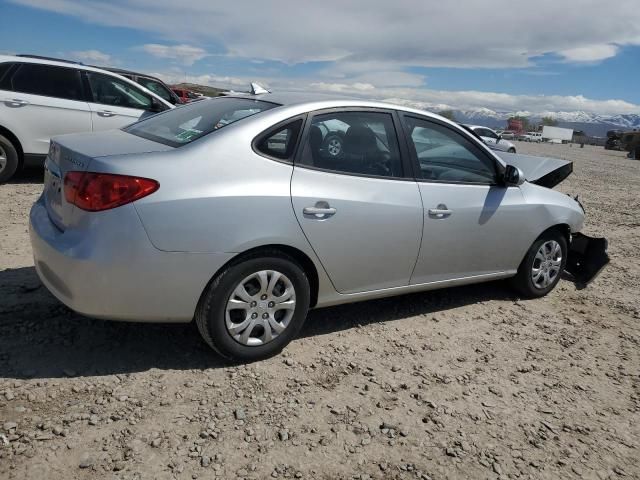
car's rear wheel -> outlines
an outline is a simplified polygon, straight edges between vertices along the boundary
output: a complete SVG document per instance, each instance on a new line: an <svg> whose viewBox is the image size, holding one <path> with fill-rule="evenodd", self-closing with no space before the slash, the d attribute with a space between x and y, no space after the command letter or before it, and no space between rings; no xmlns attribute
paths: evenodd
<svg viewBox="0 0 640 480"><path fill-rule="evenodd" d="M508 149L508 153L512 153L514 154L516 153L516 149L513 147L512 147Z"/></svg>
<svg viewBox="0 0 640 480"><path fill-rule="evenodd" d="M525 297L530 298L542 297L555 288L565 268L567 257L567 242L563 234L556 230L550 230L542 235L534 242L521 264L516 275L512 280L513 287Z"/></svg>
<svg viewBox="0 0 640 480"><path fill-rule="evenodd" d="M18 168L19 164L19 159L17 151L12 142L0 134L0 183L3 183L9 180L14 175Z"/></svg>
<svg viewBox="0 0 640 480"><path fill-rule="evenodd" d="M223 357L240 361L253 361L269 357L280 352L296 335L305 321L310 301L310 290L309 281L303 269L290 257L275 252L264 256L249 258L226 267L211 283L200 302L196 314L196 322L200 332L207 343Z"/></svg>

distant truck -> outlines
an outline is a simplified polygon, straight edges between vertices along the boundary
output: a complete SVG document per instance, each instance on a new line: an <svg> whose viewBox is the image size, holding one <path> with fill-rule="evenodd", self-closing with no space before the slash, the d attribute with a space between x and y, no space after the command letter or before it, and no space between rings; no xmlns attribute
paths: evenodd
<svg viewBox="0 0 640 480"><path fill-rule="evenodd" d="M573 136L573 129L561 128L560 127L544 126L542 133L542 139L549 141L562 142L566 141L571 143Z"/></svg>

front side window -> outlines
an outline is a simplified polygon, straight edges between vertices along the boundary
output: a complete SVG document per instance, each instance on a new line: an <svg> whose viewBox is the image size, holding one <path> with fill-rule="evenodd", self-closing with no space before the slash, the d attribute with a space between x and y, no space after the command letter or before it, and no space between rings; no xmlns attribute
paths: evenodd
<svg viewBox="0 0 640 480"><path fill-rule="evenodd" d="M4 76L6 75L10 68L15 64L12 63L7 62L3 63L0 63L0 88L5 88L1 86L5 83L2 81Z"/></svg>
<svg viewBox="0 0 640 480"><path fill-rule="evenodd" d="M11 89L16 92L72 100L83 100L83 91L79 73L76 69L55 66L35 64L22 64L14 74L11 79Z"/></svg>
<svg viewBox="0 0 640 480"><path fill-rule="evenodd" d="M301 163L311 167L350 174L390 177L403 177L402 168L396 133L391 115L387 113L371 112L357 112L353 111L322 114L314 116L305 143Z"/></svg>
<svg viewBox="0 0 640 480"><path fill-rule="evenodd" d="M112 76L94 72L86 72L91 90L92 97L92 101L99 104L144 110L150 110L152 105L151 97L127 82Z"/></svg>
<svg viewBox="0 0 640 480"><path fill-rule="evenodd" d="M302 118L289 123L286 125L272 130L260 138L256 144L256 149L260 152L268 156L284 160L291 158L294 152L296 143L300 129L302 125Z"/></svg>
<svg viewBox="0 0 640 480"><path fill-rule="evenodd" d="M263 101L243 98L224 97L219 99L197 102L186 108L177 108L159 115L138 122L124 129L127 132L157 142L176 147L182 146L240 120L278 106L277 104Z"/></svg>
<svg viewBox="0 0 640 480"><path fill-rule="evenodd" d="M491 184L496 182L495 164L492 159L487 156L468 139L456 131L432 122L411 117L405 117L405 122L410 140L410 144L413 148L419 164L419 177L426 180L442 182Z"/></svg>

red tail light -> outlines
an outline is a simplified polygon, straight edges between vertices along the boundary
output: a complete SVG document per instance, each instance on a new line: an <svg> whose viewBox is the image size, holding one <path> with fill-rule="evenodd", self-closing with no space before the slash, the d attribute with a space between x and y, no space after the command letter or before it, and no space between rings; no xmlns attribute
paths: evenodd
<svg viewBox="0 0 640 480"><path fill-rule="evenodd" d="M140 199L156 191L160 186L158 182L151 179L122 175L87 172L70 171L66 173L64 180L64 189L65 199L70 203L84 210L91 211L99 211L111 209Z"/></svg>

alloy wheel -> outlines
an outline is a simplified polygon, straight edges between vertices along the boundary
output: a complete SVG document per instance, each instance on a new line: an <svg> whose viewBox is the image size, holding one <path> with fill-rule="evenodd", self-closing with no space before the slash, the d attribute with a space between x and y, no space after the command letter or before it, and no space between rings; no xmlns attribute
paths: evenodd
<svg viewBox="0 0 640 480"><path fill-rule="evenodd" d="M246 346L259 346L269 343L281 334L288 326L294 314L296 305L296 291L291 281L286 275L274 270L262 270L245 277L235 288L230 296L225 309L225 322L227 330L233 339Z"/></svg>
<svg viewBox="0 0 640 480"><path fill-rule="evenodd" d="M541 245L534 258L533 264L531 272L531 276L534 286L539 289L545 289L555 281L560 272L562 261L562 249L559 243L554 240L549 240Z"/></svg>
<svg viewBox="0 0 640 480"><path fill-rule="evenodd" d="M6 152L3 148L1 144L0 147L0 172L1 172L6 168L7 162L7 156Z"/></svg>
<svg viewBox="0 0 640 480"><path fill-rule="evenodd" d="M342 142L337 138L332 138L327 144L327 150L329 154L333 157L335 157L339 156L342 150Z"/></svg>

